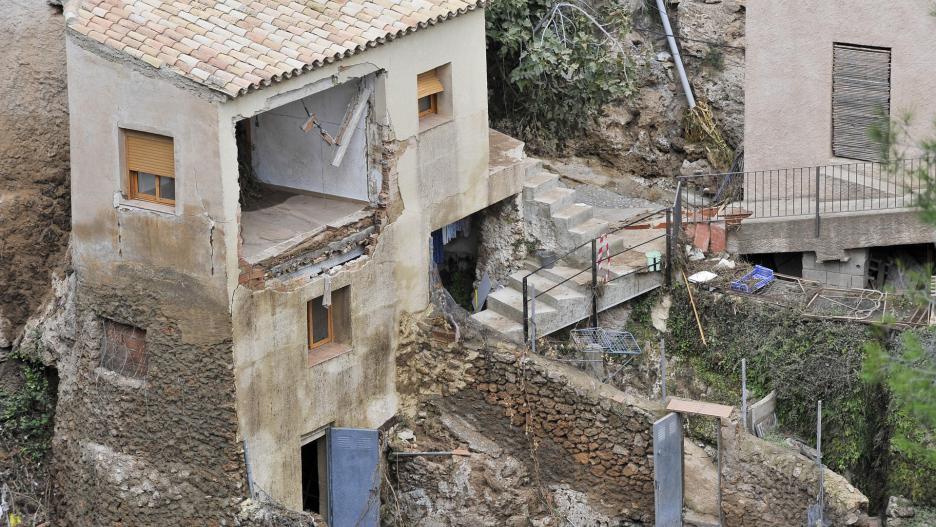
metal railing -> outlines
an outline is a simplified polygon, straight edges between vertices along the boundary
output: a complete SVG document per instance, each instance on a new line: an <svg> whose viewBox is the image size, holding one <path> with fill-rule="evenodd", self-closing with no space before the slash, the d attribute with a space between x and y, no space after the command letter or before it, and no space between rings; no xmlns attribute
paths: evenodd
<svg viewBox="0 0 936 527"><path fill-rule="evenodd" d="M530 318L529 303L541 296L587 272L591 272L591 318L593 326L597 326L598 302L598 269L600 261L608 261L610 266L611 259L618 256L663 238L666 240L664 261L639 267L602 282L606 284L642 271L649 270L653 267L662 266L667 287L671 284L672 252L671 241L673 230L673 208L665 208L646 213L616 226L608 232L581 244L554 259L551 264L544 264L522 277L523 315L523 329L524 343L530 340ZM598 257L598 242L600 238L620 231L632 226L661 215L665 215L665 230L663 234L644 241L634 246L625 248L619 252ZM539 272L589 246L591 252L589 266L541 291L536 291L530 298L529 278Z"/></svg>
<svg viewBox="0 0 936 527"><path fill-rule="evenodd" d="M719 221L740 221L745 218L767 218L812 216L816 218L817 234L821 216L827 214L917 207L920 203L920 196L929 190L928 182L936 175L936 166L931 160L914 158L891 163L864 162L758 171L743 171L678 177L683 186L679 193L677 203L681 200L682 212L696 222Z"/></svg>

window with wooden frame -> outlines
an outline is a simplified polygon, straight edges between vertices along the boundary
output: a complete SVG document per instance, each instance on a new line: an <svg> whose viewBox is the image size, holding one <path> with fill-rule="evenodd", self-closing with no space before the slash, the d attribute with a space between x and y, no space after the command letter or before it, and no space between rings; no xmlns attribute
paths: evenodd
<svg viewBox="0 0 936 527"><path fill-rule="evenodd" d="M439 94L443 92L444 88L439 76L438 68L418 75L417 82L417 86L418 110L420 118L430 115L439 113L439 106L438 102Z"/></svg>
<svg viewBox="0 0 936 527"><path fill-rule="evenodd" d="M334 339L334 326L331 306L325 307L322 302L322 296L309 301L307 305L307 317L308 349L313 350L323 345L331 343Z"/></svg>
<svg viewBox="0 0 936 527"><path fill-rule="evenodd" d="M175 204L175 183L173 138L164 136L131 130L124 130L124 144L127 175L127 195L131 199L170 205Z"/></svg>

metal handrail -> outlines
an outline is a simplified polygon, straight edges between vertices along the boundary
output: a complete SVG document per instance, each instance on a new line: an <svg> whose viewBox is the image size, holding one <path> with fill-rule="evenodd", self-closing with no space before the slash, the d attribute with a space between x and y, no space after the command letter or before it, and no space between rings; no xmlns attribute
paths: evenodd
<svg viewBox="0 0 936 527"><path fill-rule="evenodd" d="M522 279L522 290L523 302L522 306L524 341L529 340L529 302L570 281L589 270L592 272L592 318L595 325L597 325L597 296L595 292L597 285L597 240L601 237L597 237L575 247L562 255L555 258L554 262L561 260L573 254L586 246L591 246L591 266L583 269L572 275L554 284L546 290L540 291L535 291L532 298L528 298L528 278L547 267L543 265L525 275ZM670 273L671 247L670 238L673 232L671 222L674 208L665 208L649 212L618 225L600 236L605 236L615 233L660 214L665 214L665 233L613 254L607 256L608 260L663 237L667 238L665 266L667 271L667 284L670 280L669 271ZM649 269L649 265L624 274L609 281L608 283L622 276L627 276L641 269ZM679 198L677 193L676 202L678 206ZM679 182L677 189L682 188Z"/></svg>
<svg viewBox="0 0 936 527"><path fill-rule="evenodd" d="M639 223L648 218L664 212L669 209L659 209L645 214L633 220L628 220L630 223L624 223L617 226L613 229L602 235L603 236L615 233L629 226ZM580 249L588 246L591 242L596 240L598 238L594 238L575 247L562 255L555 258L556 261L563 259L574 253ZM527 274L524 278L528 277L547 267L543 265Z"/></svg>

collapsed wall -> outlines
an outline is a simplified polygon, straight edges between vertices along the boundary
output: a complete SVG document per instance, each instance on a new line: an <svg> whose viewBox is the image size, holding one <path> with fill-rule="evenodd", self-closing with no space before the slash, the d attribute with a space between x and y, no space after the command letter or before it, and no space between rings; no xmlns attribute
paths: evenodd
<svg viewBox="0 0 936 527"><path fill-rule="evenodd" d="M654 501L652 423L666 413L657 402L633 397L596 380L571 366L540 357L474 328L452 314L436 311L403 321L397 380L406 420L430 407L443 408L473 422L486 438L501 445L513 445L514 457L527 463L527 470L543 479L547 501L556 499L555 489L562 485L578 492L597 511L618 523L646 524L653 521ZM726 525L789 526L803 521L806 507L815 500L816 465L801 455L740 432L738 422L725 423L723 502ZM826 469L827 512L837 525L863 525L868 500L838 475ZM435 482L426 480L419 490L420 503L408 503L410 509L432 507ZM396 471L406 470L405 465L398 465ZM456 518L450 525L463 525Z"/></svg>

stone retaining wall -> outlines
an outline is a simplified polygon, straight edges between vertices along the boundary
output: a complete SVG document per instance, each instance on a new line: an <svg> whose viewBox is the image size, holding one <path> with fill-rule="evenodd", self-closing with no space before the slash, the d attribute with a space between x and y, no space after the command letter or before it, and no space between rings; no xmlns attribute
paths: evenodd
<svg viewBox="0 0 936 527"><path fill-rule="evenodd" d="M461 321L456 330L454 315L429 312L404 321L398 363L398 387L405 410L412 411L425 399L454 396L467 390L478 392L487 404L496 407L514 428L528 431L534 444L547 442L560 448L579 469L562 474L563 482L587 494L591 503L602 503L609 515L649 523L653 522L654 498L651 424L666 411L655 401L634 398L566 364L524 352L516 346L480 332ZM806 507L814 500L816 471L813 462L796 452L743 433L737 420L723 424L724 473L723 504L726 526L786 526L803 524ZM838 525L866 525L867 499L839 475L827 470L825 475L829 514Z"/></svg>

